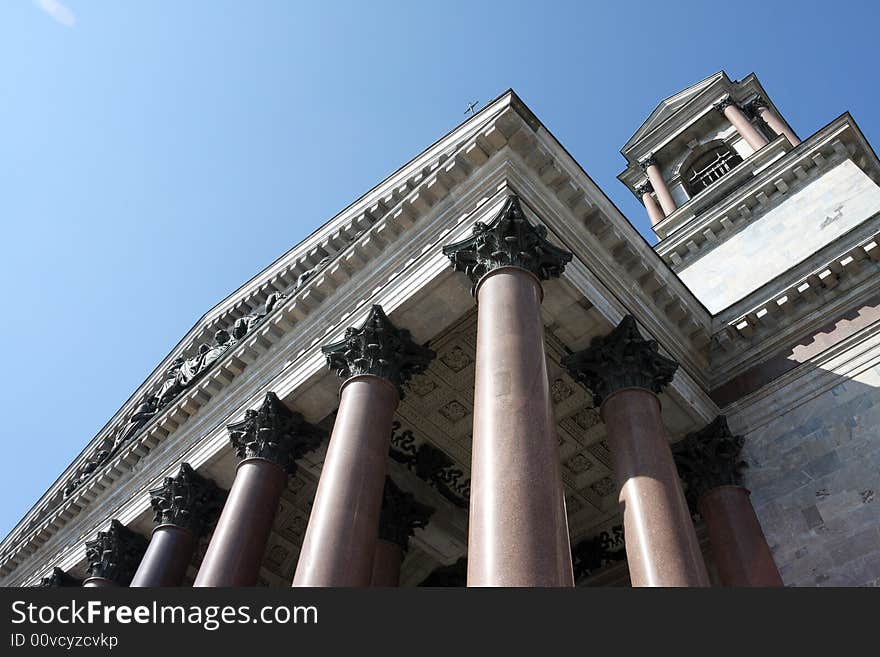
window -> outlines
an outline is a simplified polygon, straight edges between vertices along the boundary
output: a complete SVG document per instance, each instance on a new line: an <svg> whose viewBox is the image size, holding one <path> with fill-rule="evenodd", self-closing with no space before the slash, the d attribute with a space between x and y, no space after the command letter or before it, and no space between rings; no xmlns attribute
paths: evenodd
<svg viewBox="0 0 880 657"><path fill-rule="evenodd" d="M691 198L721 178L742 162L742 158L726 144L715 141L714 145L710 144L708 148L694 154L682 169L681 181Z"/></svg>

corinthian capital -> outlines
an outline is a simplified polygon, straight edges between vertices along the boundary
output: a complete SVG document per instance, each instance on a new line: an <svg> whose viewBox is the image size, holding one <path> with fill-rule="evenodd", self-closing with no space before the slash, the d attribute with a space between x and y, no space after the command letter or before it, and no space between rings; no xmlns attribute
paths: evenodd
<svg viewBox="0 0 880 657"><path fill-rule="evenodd" d="M222 509L226 494L213 481L201 476L187 463L182 463L176 477L166 477L160 487L149 491L150 499L154 514L154 520L157 525L169 524L186 529L198 537L205 535Z"/></svg>
<svg viewBox="0 0 880 657"><path fill-rule="evenodd" d="M649 167L653 166L658 164L657 160L653 153L648 153L643 159L639 161L639 165L642 171L646 172Z"/></svg>
<svg viewBox="0 0 880 657"><path fill-rule="evenodd" d="M696 513L698 500L702 495L716 487L727 485L742 485L742 471L747 465L739 457L744 440L742 436L734 436L729 429L725 416L721 415L701 430L692 433L672 447L680 476L685 485L685 494L692 512Z"/></svg>
<svg viewBox="0 0 880 657"><path fill-rule="evenodd" d="M653 187L650 182L646 180L641 184L634 188L635 193L641 198L646 194L650 193L654 191Z"/></svg>
<svg viewBox="0 0 880 657"><path fill-rule="evenodd" d="M413 535L415 529L425 527L435 509L417 501L413 495L398 488L391 478L386 476L379 525L379 538L399 545L403 551L407 551L409 538Z"/></svg>
<svg viewBox="0 0 880 657"><path fill-rule="evenodd" d="M144 537L121 524L118 520L112 519L109 531L100 531L95 539L86 542L86 558L88 562L87 572L89 577L99 577L112 581L120 586L127 586L131 580L146 550L148 542Z"/></svg>
<svg viewBox="0 0 880 657"><path fill-rule="evenodd" d="M408 330L395 327L388 318L380 305L373 305L367 318L361 328L348 328L342 341L321 347L329 366L343 379L361 375L372 375L385 378L397 387L399 394L403 397L402 386L414 375L424 371L436 355L434 351L413 341Z"/></svg>
<svg viewBox="0 0 880 657"><path fill-rule="evenodd" d="M473 236L465 240L443 247L443 254L449 258L455 270L465 272L475 285L486 274L500 267L511 266L528 270L541 280L560 276L566 265L572 258L572 254L551 244L546 238L547 230L543 225L533 226L525 216L518 197L513 195L508 197L502 209L488 225L478 221L473 227Z"/></svg>
<svg viewBox="0 0 880 657"><path fill-rule="evenodd" d="M239 459L260 458L274 462L289 474L293 474L297 467L296 461L306 453L317 448L326 436L325 432L306 422L302 415L287 408L273 392L267 392L261 407L257 410L247 410L244 420L227 426L229 437Z"/></svg>
<svg viewBox="0 0 880 657"><path fill-rule="evenodd" d="M723 114L726 107L736 104L729 94L726 94L721 100L713 104L713 108L720 113Z"/></svg>
<svg viewBox="0 0 880 657"><path fill-rule="evenodd" d="M676 362L659 354L659 348L656 341L642 338L633 316L627 314L616 328L606 335L594 337L588 348L564 357L562 363L576 379L580 381L592 392L596 406L617 390L630 387L643 388L658 393L671 381L678 366Z"/></svg>

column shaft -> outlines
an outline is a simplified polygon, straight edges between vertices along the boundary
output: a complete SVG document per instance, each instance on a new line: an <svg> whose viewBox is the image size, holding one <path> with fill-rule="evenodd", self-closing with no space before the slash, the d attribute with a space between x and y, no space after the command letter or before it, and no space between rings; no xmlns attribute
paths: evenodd
<svg viewBox="0 0 880 657"><path fill-rule="evenodd" d="M619 498L623 511L627 558L632 586L709 586L708 576L662 422L659 400L653 392L642 388L622 388L606 398L600 410L607 429L615 472L620 488Z"/></svg>
<svg viewBox="0 0 880 657"><path fill-rule="evenodd" d="M642 195L642 200L650 220L652 227L656 225L666 217L651 193L647 192Z"/></svg>
<svg viewBox="0 0 880 657"><path fill-rule="evenodd" d="M785 135L794 147L801 143L799 138L795 134L769 107L759 105L757 109L760 116L777 135Z"/></svg>
<svg viewBox="0 0 880 657"><path fill-rule="evenodd" d="M293 582L293 586L370 586L373 556L375 552L386 465L394 413L399 402L399 395L394 385L384 378L372 375L361 375L348 379L342 386L339 407Z"/></svg>
<svg viewBox="0 0 880 657"><path fill-rule="evenodd" d="M239 463L233 484L194 584L198 587L251 586L256 584L263 556L282 492L287 485L287 474L278 464L262 458L246 458Z"/></svg>
<svg viewBox="0 0 880 657"><path fill-rule="evenodd" d="M723 110L723 114L731 123L746 141L755 151L759 150L769 142L749 121L745 115L736 104L730 103L725 106Z"/></svg>
<svg viewBox="0 0 880 657"><path fill-rule="evenodd" d="M468 563L468 586L573 586L571 554L563 498L556 430L550 397L540 308L542 291L539 280L528 271L515 267L501 267L484 276L477 286L478 321Z"/></svg>
<svg viewBox="0 0 880 657"><path fill-rule="evenodd" d="M400 574L403 557L403 551L397 543L378 538L372 566L371 587L399 587Z"/></svg>
<svg viewBox="0 0 880 657"><path fill-rule="evenodd" d="M714 558L722 584L729 587L782 587L783 583L749 497L749 491L741 486L719 486L707 492L699 500L699 510L707 528Z"/></svg>
<svg viewBox="0 0 880 657"><path fill-rule="evenodd" d="M146 552L130 585L132 587L171 587L180 586L185 576L196 546L196 537L188 530L169 524L158 526L154 529Z"/></svg>
<svg viewBox="0 0 880 657"><path fill-rule="evenodd" d="M645 168L645 172L656 194L664 214L667 216L676 210L677 206L663 177L657 164L650 164Z"/></svg>

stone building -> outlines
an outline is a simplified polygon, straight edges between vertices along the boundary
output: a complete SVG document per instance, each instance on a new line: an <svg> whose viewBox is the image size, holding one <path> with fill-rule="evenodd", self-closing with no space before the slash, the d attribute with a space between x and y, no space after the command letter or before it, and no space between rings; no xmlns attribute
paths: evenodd
<svg viewBox="0 0 880 657"><path fill-rule="evenodd" d="M801 141L753 74L733 82L722 71L662 101L621 150L627 166L618 178L643 202L659 241L651 247L522 101L510 90L415 157L205 314L0 544L0 584L8 586L572 585L876 585L880 580L880 251L880 162L847 112Z"/></svg>

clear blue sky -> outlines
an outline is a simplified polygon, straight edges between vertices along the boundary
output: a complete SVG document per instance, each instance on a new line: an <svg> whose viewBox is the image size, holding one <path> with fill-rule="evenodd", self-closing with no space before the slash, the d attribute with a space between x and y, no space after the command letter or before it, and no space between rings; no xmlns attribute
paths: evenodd
<svg viewBox="0 0 880 657"><path fill-rule="evenodd" d="M74 0L3 0L0 10L0 201L4 366L1 394L3 457L0 461L0 535L5 535L202 313L392 171L461 121L468 100L487 101L512 86L636 226L646 231L645 212L615 178L624 163L617 151L661 99L722 68L736 80L754 70L800 137L805 137L849 109L871 142L880 146L876 52L877 7L872 2L475 2L324 2L212 1L118 2Z"/></svg>

